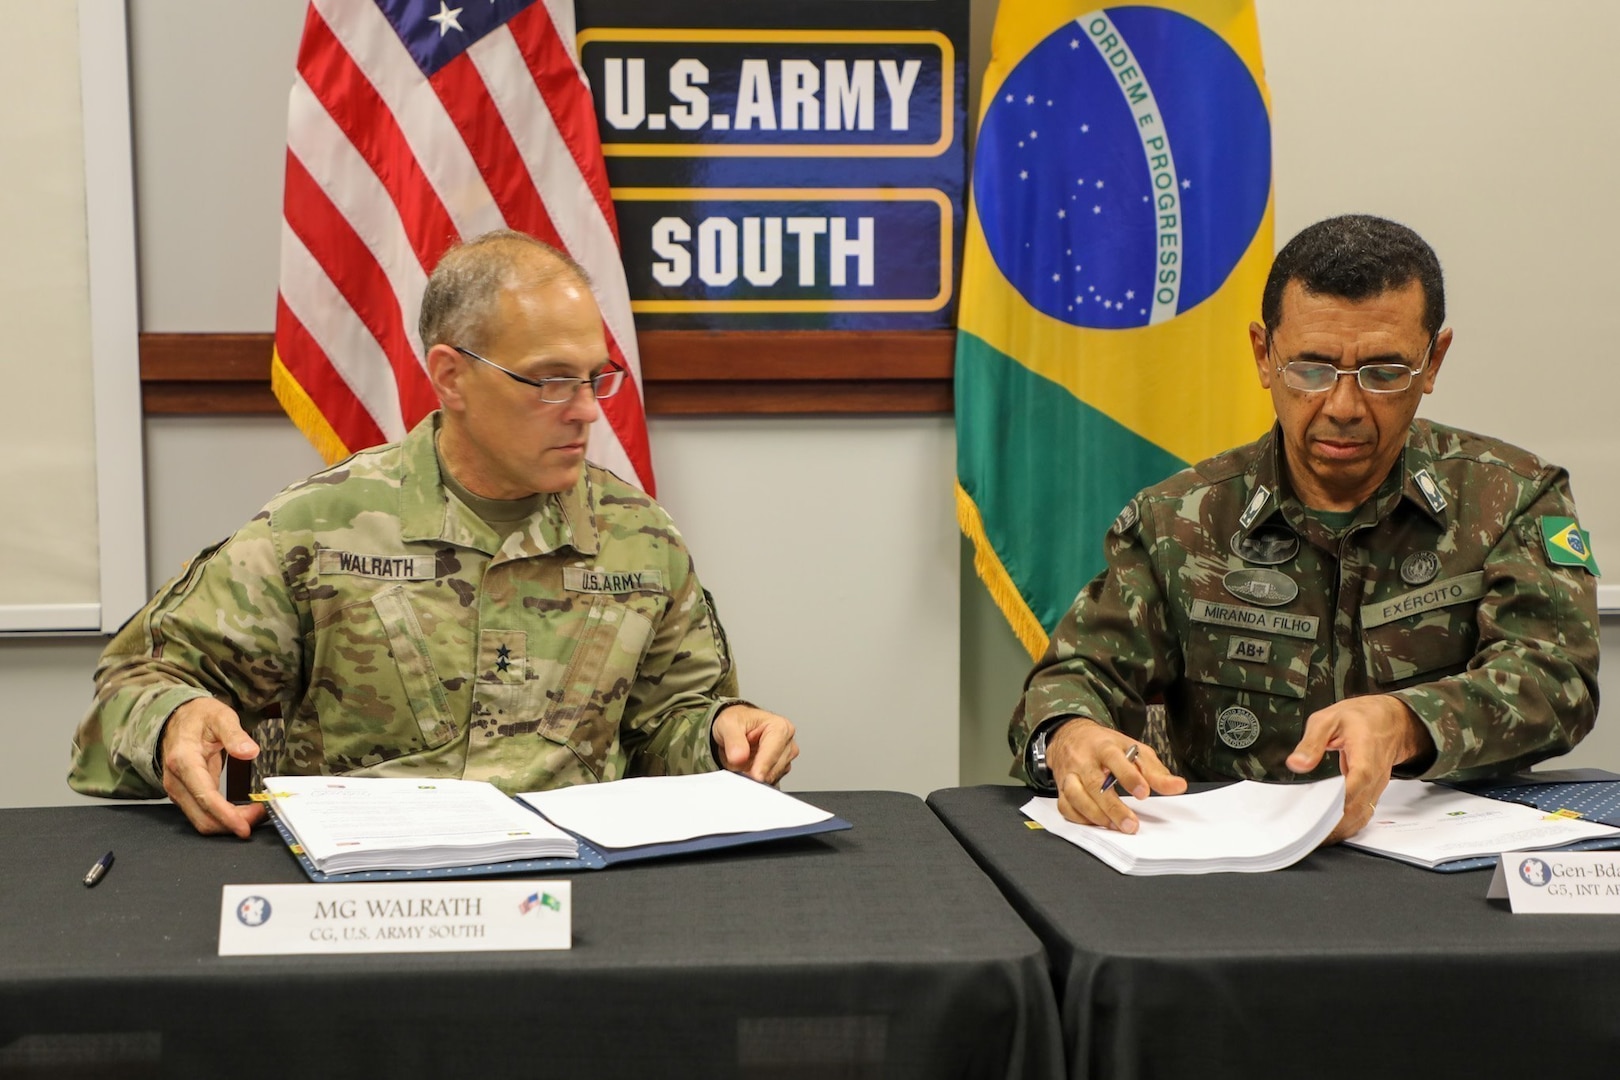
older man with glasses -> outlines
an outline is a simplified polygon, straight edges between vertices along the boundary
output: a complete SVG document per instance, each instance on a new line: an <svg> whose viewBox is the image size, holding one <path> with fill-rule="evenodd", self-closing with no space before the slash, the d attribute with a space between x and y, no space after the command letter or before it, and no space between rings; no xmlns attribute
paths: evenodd
<svg viewBox="0 0 1620 1080"><path fill-rule="evenodd" d="M170 796L199 832L247 834L263 816L262 805L234 806L217 791L223 756L252 761L255 778L284 773L485 778L509 793L635 775L732 769L766 782L779 781L798 752L791 723L738 699L735 672L715 609L671 520L646 494L585 461L588 430L625 374L610 366L601 319L583 270L563 254L525 235L501 231L450 249L429 278L419 319L427 371L442 406L399 442L368 450L283 492L225 542L203 552L116 635L97 668L95 704L76 734L70 784L84 793L120 797Z"/></svg>
<svg viewBox="0 0 1620 1080"><path fill-rule="evenodd" d="M1108 567L1081 592L1029 677L1009 730L1019 775L1052 794L1070 819L1135 832L1140 823L1120 796L1180 793L1188 778L1314 779L1345 774L1345 811L1329 843L1362 829L1391 777L1453 778L1510 771L1569 750L1591 729L1597 709L1598 628L1594 561L1563 471L1511 445L1414 417L1422 396L1432 392L1451 344L1440 266L1430 246L1404 225L1358 214L1323 221L1304 230L1280 251L1264 288L1261 321L1249 329L1260 384L1271 393L1277 423L1261 440L1208 460L1142 492L1123 509L1106 539ZM1126 756L1144 737L1147 706L1163 701L1174 771L1148 746Z"/></svg>

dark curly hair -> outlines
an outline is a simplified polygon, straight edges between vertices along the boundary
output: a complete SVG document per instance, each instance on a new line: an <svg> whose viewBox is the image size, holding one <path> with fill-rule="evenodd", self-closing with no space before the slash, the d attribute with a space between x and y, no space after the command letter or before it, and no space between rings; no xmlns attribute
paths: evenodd
<svg viewBox="0 0 1620 1080"><path fill-rule="evenodd" d="M1297 280L1307 292L1358 301L1419 281L1425 298L1424 331L1431 339L1445 323L1444 287L1440 263L1432 248L1409 227L1377 216L1354 214L1334 217L1312 224L1293 237L1276 256L1262 295L1262 320L1268 332L1275 332L1281 317L1281 301L1287 283Z"/></svg>

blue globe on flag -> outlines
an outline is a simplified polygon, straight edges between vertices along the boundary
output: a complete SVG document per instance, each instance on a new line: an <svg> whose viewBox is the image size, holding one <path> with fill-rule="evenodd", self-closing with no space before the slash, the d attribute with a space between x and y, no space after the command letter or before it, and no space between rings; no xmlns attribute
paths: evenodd
<svg viewBox="0 0 1620 1080"><path fill-rule="evenodd" d="M1262 223L1271 186L1270 127L1264 97L1241 58L1220 36L1193 18L1158 7L1116 7L1098 10L1059 27L1019 61L985 111L975 155L974 202L989 250L1001 272L1033 308L1075 326L1127 330L1165 321L1213 296L1240 260Z"/></svg>

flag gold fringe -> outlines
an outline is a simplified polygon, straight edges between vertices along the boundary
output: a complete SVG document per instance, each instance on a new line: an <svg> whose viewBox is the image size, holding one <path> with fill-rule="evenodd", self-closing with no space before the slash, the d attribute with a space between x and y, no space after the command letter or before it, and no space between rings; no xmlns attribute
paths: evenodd
<svg viewBox="0 0 1620 1080"><path fill-rule="evenodd" d="M958 482L955 487L957 518L961 532L974 544L974 569L1021 643L1033 659L1039 658L1046 650L1049 638L1044 629L1027 604L1004 567L985 533L978 507Z"/></svg>
<svg viewBox="0 0 1620 1080"><path fill-rule="evenodd" d="M350 452L305 390L282 362L278 351L272 350L271 389L288 416L322 456L329 466L349 456Z"/></svg>

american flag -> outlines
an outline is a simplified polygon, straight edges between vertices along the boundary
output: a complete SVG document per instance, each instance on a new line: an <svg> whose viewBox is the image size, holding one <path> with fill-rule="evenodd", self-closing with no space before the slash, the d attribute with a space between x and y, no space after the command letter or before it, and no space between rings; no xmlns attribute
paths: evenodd
<svg viewBox="0 0 1620 1080"><path fill-rule="evenodd" d="M423 366L416 319L427 275L450 244L501 227L524 231L570 253L592 276L612 359L631 375L619 393L602 402L602 417L590 434L590 458L653 493L654 484L641 395L639 361L612 205L590 95L575 50L572 0L403 0L313 0L307 14L289 107L283 230L272 385L285 410L330 462L370 445L399 439L437 404Z"/></svg>

